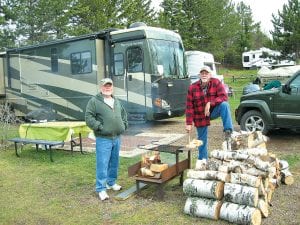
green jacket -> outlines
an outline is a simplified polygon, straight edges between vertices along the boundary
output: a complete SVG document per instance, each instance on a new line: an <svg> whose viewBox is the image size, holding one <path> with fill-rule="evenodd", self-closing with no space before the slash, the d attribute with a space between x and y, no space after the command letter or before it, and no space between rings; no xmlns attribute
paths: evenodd
<svg viewBox="0 0 300 225"><path fill-rule="evenodd" d="M88 103L86 108L85 119L87 125L93 130L96 137L113 138L123 133L128 127L127 114L125 110L118 99L114 98L114 110L104 102L104 98L101 94L97 94L97 95L91 98Z"/></svg>

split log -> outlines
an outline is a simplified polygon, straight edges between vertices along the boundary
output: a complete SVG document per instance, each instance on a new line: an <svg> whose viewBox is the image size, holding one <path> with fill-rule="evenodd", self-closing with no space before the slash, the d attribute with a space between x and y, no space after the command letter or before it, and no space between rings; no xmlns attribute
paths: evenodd
<svg viewBox="0 0 300 225"><path fill-rule="evenodd" d="M153 177L155 174L149 169L145 167L141 167L143 168L140 168L141 175L144 176L148 176Z"/></svg>
<svg viewBox="0 0 300 225"><path fill-rule="evenodd" d="M248 206L236 204L228 202L224 202L221 207L220 214L220 218L227 221L237 224L244 224L259 225L261 224L261 220L262 218L260 210L256 208Z"/></svg>
<svg viewBox="0 0 300 225"><path fill-rule="evenodd" d="M197 179L208 180L216 180L225 182L229 182L230 180L230 174L222 172L216 171L207 170L205 171L198 171L190 169L189 169L187 173L187 178Z"/></svg>
<svg viewBox="0 0 300 225"><path fill-rule="evenodd" d="M229 201L230 202L239 204L244 205L250 206L257 207L258 199L258 190L257 188L245 186L237 184L225 183L224 188L224 197L225 201Z"/></svg>
<svg viewBox="0 0 300 225"><path fill-rule="evenodd" d="M184 212L189 215L217 220L219 219L220 211L221 205L222 207L222 202L217 200L204 198L196 198L188 197L186 201L184 208Z"/></svg>
<svg viewBox="0 0 300 225"><path fill-rule="evenodd" d="M217 199L219 199L218 200L222 198L224 194L224 182L218 181L203 180L191 179L189 178L184 181L183 186L183 192L189 196L210 198Z"/></svg>
<svg viewBox="0 0 300 225"><path fill-rule="evenodd" d="M258 190L259 196L264 196L265 197L267 195L265 187L262 181L261 180L259 187L258 185Z"/></svg>
<svg viewBox="0 0 300 225"><path fill-rule="evenodd" d="M192 141L188 143L185 147L188 148L193 149L197 148L202 145L203 145L203 142L201 140L193 139Z"/></svg>
<svg viewBox="0 0 300 225"><path fill-rule="evenodd" d="M268 138L259 131L255 131L257 132L253 132L250 136L249 134L248 141L248 147L251 148L255 147L266 148L266 144L265 144L268 140Z"/></svg>
<svg viewBox="0 0 300 225"><path fill-rule="evenodd" d="M267 202L263 199L259 199L258 202L258 206L256 207L260 210L263 217L266 218L269 216L269 206Z"/></svg>
<svg viewBox="0 0 300 225"><path fill-rule="evenodd" d="M271 202L271 200L273 196L273 194L275 190L276 187L270 180L268 186L266 189L267 194L267 198L269 205Z"/></svg>
<svg viewBox="0 0 300 225"><path fill-rule="evenodd" d="M151 171L156 172L161 172L167 169L168 169L168 164L163 163L161 164L151 164L150 169Z"/></svg>
<svg viewBox="0 0 300 225"><path fill-rule="evenodd" d="M288 169L284 169L286 170L281 170L281 182L284 184L288 185L292 185L294 183L294 179L292 174L291 173Z"/></svg>
<svg viewBox="0 0 300 225"><path fill-rule="evenodd" d="M231 178L230 183L245 185L247 185L253 187L259 187L260 184L261 186L261 177L259 177L247 174L237 173L231 173Z"/></svg>

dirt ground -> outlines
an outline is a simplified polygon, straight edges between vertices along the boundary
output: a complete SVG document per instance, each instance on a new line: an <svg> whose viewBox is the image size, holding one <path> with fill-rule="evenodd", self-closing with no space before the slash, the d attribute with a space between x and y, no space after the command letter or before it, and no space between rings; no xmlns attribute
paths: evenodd
<svg viewBox="0 0 300 225"><path fill-rule="evenodd" d="M276 154L277 158L282 159L282 157L293 157L297 158L297 163L292 167L291 171L294 176L295 181L294 184L289 186L285 185L281 185L276 189L271 202L272 206L270 208L270 216L262 220L262 224L267 225L300 225L300 164L299 160L300 154L300 134L287 130L277 130L268 134L269 139L267 146L268 151ZM171 133L185 133L184 126L184 120L174 119L160 121L146 124L135 125L131 125L128 132L155 132L164 133L166 132ZM220 149L223 141L223 136L221 122L214 121L212 125L209 128L209 150ZM195 129L192 134L192 138L196 136ZM239 131L239 126L236 126L234 130ZM182 139L185 145L188 139Z"/></svg>

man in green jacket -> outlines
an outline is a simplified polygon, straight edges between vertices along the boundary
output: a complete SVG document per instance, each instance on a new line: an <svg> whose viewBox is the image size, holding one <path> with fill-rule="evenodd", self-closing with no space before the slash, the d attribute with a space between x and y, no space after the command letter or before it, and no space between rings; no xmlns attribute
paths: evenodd
<svg viewBox="0 0 300 225"><path fill-rule="evenodd" d="M118 192L122 187L116 183L118 175L120 142L120 135L128 128L127 114L120 101L113 96L113 81L109 78L105 78L100 81L100 93L90 99L87 105L85 116L86 123L94 132L96 139L96 191L102 201L108 199L109 197L106 191L108 189L112 189Z"/></svg>

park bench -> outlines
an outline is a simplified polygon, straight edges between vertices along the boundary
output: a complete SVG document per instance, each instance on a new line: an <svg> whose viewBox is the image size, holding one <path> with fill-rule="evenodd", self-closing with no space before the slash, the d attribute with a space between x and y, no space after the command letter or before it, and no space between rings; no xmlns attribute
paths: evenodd
<svg viewBox="0 0 300 225"><path fill-rule="evenodd" d="M20 138L13 138L8 140L8 141L14 142L15 148L15 150L17 157L21 157L20 156L18 153L18 143L21 143L22 145L29 144L34 144L36 145L36 149L38 152L39 145L41 145L45 146L45 149L48 150L49 150L50 158L51 162L53 162L52 153L52 147L55 146L62 146L64 145L64 141L58 141L40 140L36 139Z"/></svg>

